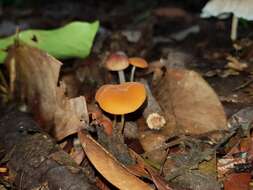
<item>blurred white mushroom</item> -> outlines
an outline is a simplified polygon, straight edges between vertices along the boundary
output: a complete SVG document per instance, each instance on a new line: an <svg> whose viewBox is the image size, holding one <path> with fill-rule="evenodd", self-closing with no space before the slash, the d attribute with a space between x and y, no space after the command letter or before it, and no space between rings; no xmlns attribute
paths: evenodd
<svg viewBox="0 0 253 190"><path fill-rule="evenodd" d="M232 13L233 14L231 30L231 38L233 41L236 40L237 36L237 32L238 18L242 18L246 20L253 20L253 11L252 13L253 7L253 1L251 0L211 0L203 7L201 17L203 18L207 18L212 16L217 17L221 16L228 13Z"/></svg>

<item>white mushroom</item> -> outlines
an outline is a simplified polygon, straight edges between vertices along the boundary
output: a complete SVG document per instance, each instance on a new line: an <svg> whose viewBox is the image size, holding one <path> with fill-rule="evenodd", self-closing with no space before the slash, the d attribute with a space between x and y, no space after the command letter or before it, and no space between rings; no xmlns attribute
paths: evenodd
<svg viewBox="0 0 253 190"><path fill-rule="evenodd" d="M231 30L231 38L233 41L236 40L237 36L237 32L238 18L242 18L246 20L253 20L253 11L252 13L253 7L253 1L251 0L210 0L205 6L202 10L201 18L207 18L212 16L217 17L221 16L228 13L232 13L233 14Z"/></svg>

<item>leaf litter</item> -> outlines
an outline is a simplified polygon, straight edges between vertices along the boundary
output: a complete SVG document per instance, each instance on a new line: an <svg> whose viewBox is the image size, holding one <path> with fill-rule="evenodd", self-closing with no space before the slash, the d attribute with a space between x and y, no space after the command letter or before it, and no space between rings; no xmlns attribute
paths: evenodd
<svg viewBox="0 0 253 190"><path fill-rule="evenodd" d="M21 42L16 43L10 50L6 64L12 77L11 84L11 97L26 102L29 110L33 113L34 119L59 142L66 146L70 146L70 154L75 161L82 166L87 156L89 160L88 165L96 167L96 171L100 173L95 180L101 189L110 189L112 185L120 189L192 189L196 190L205 189L245 190L249 189L252 167L252 141L251 137L252 113L251 106L245 107L252 99L250 94L252 86L249 78L251 74L250 57L250 51L240 55L216 49L209 52L204 49L210 45L210 41L202 41L194 47L198 54L203 54L203 58L206 65L199 66L198 59L194 56L185 54L178 48L161 49L163 55L149 65L148 71L137 73L136 78L146 84L149 96L146 103L136 112L126 115L126 121L125 128L132 127L134 135L127 135L129 131L123 135L118 133L119 120L111 115L102 111L95 103L92 95L102 83L117 83L117 77L113 74L105 71L103 64L103 55L99 55L100 63L95 67L83 67L77 72L71 73L71 77L66 79L63 72L60 76L60 70L64 69L61 63L46 53ZM142 41L149 37L146 27L131 31L138 32L138 39L132 40L131 36L126 31L111 33L107 50L113 52L124 50L129 56L145 56L149 50ZM175 17L191 26L194 17L183 9L171 7L154 9L155 17L171 20ZM165 126L156 129L148 128L146 116L157 111L165 120ZM186 36L204 32L200 30L193 34L188 34L181 40L192 44L191 40ZM85 83L84 96L78 97L80 93L79 88ZM156 41L155 45L162 43L174 43L172 39L168 41ZM133 160L130 165L123 161L127 158ZM143 48L139 55L134 54L138 48ZM237 106L234 110L227 107L226 104ZM77 83L65 83L70 78ZM92 83L99 78L99 85ZM242 80L244 73L248 80ZM130 73L126 70L127 80ZM223 27L218 22L217 27ZM154 109L149 106L155 104ZM96 77L90 75L95 73ZM92 93L87 90L92 89ZM127 156L122 156L127 152ZM239 181L235 185L234 181ZM199 28L203 27L200 23Z"/></svg>
<svg viewBox="0 0 253 190"><path fill-rule="evenodd" d="M149 183L153 182L158 189L172 189L179 184L181 188L192 188L197 189L196 184L201 189L221 189L215 178L216 157L213 157L223 143L230 139L234 132L228 126L226 116L222 106L216 94L200 75L193 71L185 69L166 68L161 78L157 78L149 94L154 93L154 100L158 103L160 111L164 116L167 123L163 128L156 130L145 128L139 130L139 135L135 137L141 144L144 149L143 172L138 171L138 167L131 167L131 170L127 169L128 164L123 165L115 159L121 160L122 149L129 151L126 146L119 146L121 150L113 148L116 142L120 142L124 144L124 140L117 141L118 135L114 136L116 139L112 141L107 139L113 139L110 133L103 123L106 118L110 124L110 119L104 116L102 112L98 113L93 109L91 113L93 118L90 122L85 97L69 98L66 95L66 87L64 83L58 81L60 69L62 64L54 58L38 49L19 42L17 42L11 49L6 63L8 68L14 65L16 73L13 82L14 90L12 96L26 102L28 107L33 113L35 118L41 125L46 130L54 136L58 141L69 137L68 136L78 133L78 138L83 149L73 147L72 157L79 165L84 160L84 151L91 163L104 178L120 189L152 189L152 187L138 177L147 176ZM98 142L82 130L87 130L93 132L97 130ZM207 141L197 140L196 137L201 138L206 138ZM90 129L90 124L96 128ZM153 155L159 155L156 159ZM95 126L101 125L100 129ZM218 143L215 147L212 145ZM173 140L173 136L177 138ZM98 144L99 141L102 145ZM105 149L108 148L109 152Z"/></svg>

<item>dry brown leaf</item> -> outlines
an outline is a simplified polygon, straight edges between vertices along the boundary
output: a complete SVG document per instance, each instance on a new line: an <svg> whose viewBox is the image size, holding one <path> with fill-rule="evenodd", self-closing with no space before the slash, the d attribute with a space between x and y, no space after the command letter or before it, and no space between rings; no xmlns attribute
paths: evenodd
<svg viewBox="0 0 253 190"><path fill-rule="evenodd" d="M87 156L91 162L102 175L110 182L118 188L124 190L152 190L152 189L149 185L145 183L135 176L129 172L128 171L126 167L120 163L107 151L100 145L90 136L80 131L79 130L78 135L84 150Z"/></svg>
<svg viewBox="0 0 253 190"><path fill-rule="evenodd" d="M250 190L250 183L251 177L250 173L231 173L227 178L224 183L224 190Z"/></svg>
<svg viewBox="0 0 253 190"><path fill-rule="evenodd" d="M131 173L136 174L138 175L136 176L144 176L149 179L153 181L153 182L156 186L158 190L172 190L172 189L168 184L160 175L160 174L145 162L142 157L130 149L130 153L132 157L134 157L137 163L136 165L128 167L128 169Z"/></svg>
<svg viewBox="0 0 253 190"><path fill-rule="evenodd" d="M214 131L221 131L227 129L227 122L225 113L223 107L214 91L200 75L193 71L186 70L180 69L168 69L165 75L155 87L154 92L156 98L164 112L168 114L165 115L166 119L169 123L163 133L172 133L176 131L179 131L186 134L192 134L197 135Z"/></svg>
<svg viewBox="0 0 253 190"><path fill-rule="evenodd" d="M56 88L58 80L60 68L62 63L57 60L51 56L47 54L36 48L33 48L23 44L16 44L10 49L7 61L7 65L10 71L12 66L15 66L16 75L15 86L15 91L14 93L16 97L26 99L28 104L33 106L30 108L36 109L37 113L40 112L40 117L43 121L44 118L49 121L53 120L54 113L56 109Z"/></svg>
<svg viewBox="0 0 253 190"><path fill-rule="evenodd" d="M150 174L152 178L152 179L156 186L158 190L173 190L163 178L156 172L150 169L148 169L148 171Z"/></svg>
<svg viewBox="0 0 253 190"><path fill-rule="evenodd" d="M248 66L246 63L239 60L235 57L231 56L229 56L226 58L228 62L226 66L227 68L232 69L238 71L244 71Z"/></svg>
<svg viewBox="0 0 253 190"><path fill-rule="evenodd" d="M172 190L172 189L165 180L161 177L159 173L144 161L144 160L141 156L130 149L130 153L133 158L135 158L135 159L137 163L136 165L128 167L128 170L132 173L138 176L144 176L149 179L153 181L153 182L156 186L158 190Z"/></svg>
<svg viewBox="0 0 253 190"><path fill-rule="evenodd" d="M15 97L26 101L30 110L34 112L35 117L47 131L51 132L59 140L60 140L67 136L76 132L80 127L84 127L85 123L84 121L88 121L88 115L86 105L85 98L81 97L70 99L65 96L65 89L63 84L59 87L57 87L60 68L62 63L46 53L36 48L21 43L17 43L9 50L8 58L6 63L9 68L15 67L14 71L16 71L15 75L15 87L14 91Z"/></svg>
<svg viewBox="0 0 253 190"><path fill-rule="evenodd" d="M56 108L54 115L54 122L56 127L54 128L53 133L56 139L60 140L67 136L75 133L81 128L86 125L89 119L88 116L88 112L85 99L83 96L78 97L70 99L64 96L65 89L62 84L61 86L56 88L57 100L56 98L57 103Z"/></svg>
<svg viewBox="0 0 253 190"><path fill-rule="evenodd" d="M147 168L152 167L148 165L141 156L131 149L129 149L130 154L132 158L136 161L136 164L134 165L127 166L128 171L136 176L140 177L144 177L151 180L151 177L147 170Z"/></svg>

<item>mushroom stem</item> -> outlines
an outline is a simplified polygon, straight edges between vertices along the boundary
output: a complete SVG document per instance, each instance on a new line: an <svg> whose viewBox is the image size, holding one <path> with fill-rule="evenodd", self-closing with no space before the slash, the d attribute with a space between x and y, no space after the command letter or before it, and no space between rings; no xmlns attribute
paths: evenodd
<svg viewBox="0 0 253 190"><path fill-rule="evenodd" d="M120 131L123 135L124 129L124 124L125 120L124 115L121 115L121 120Z"/></svg>
<svg viewBox="0 0 253 190"><path fill-rule="evenodd" d="M124 74L124 71L118 71L118 74L120 83L122 83L126 82Z"/></svg>
<svg viewBox="0 0 253 190"><path fill-rule="evenodd" d="M132 83L134 79L134 75L136 67L134 66L133 65L131 72L130 80Z"/></svg>
<svg viewBox="0 0 253 190"><path fill-rule="evenodd" d="M233 14L232 22L231 31L231 40L234 41L237 39L237 31L238 21L238 17Z"/></svg>
<svg viewBox="0 0 253 190"><path fill-rule="evenodd" d="M116 125L117 121L117 115L114 115L113 125L113 129Z"/></svg>

